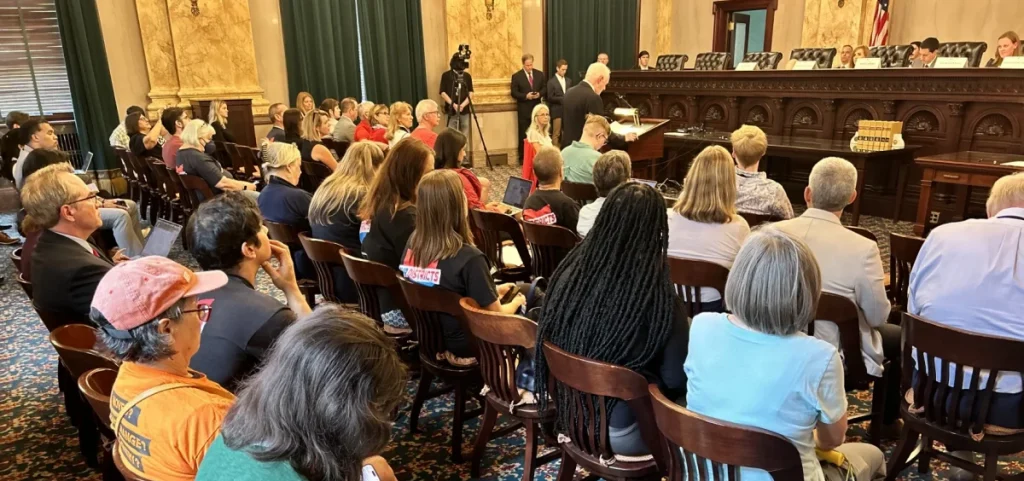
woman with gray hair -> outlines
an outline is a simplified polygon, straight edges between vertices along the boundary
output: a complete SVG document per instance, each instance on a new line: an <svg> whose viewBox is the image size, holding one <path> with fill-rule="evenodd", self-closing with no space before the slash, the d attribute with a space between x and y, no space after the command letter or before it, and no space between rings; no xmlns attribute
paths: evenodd
<svg viewBox="0 0 1024 481"><path fill-rule="evenodd" d="M729 275L725 291L726 303L733 313L702 313L693 319L685 368L687 379L687 408L697 413L721 420L771 431L788 439L800 453L805 481L842 480L849 472L859 481L866 481L885 474L884 456L878 447L862 443L844 443L847 426L847 406L842 359L834 346L805 333L815 314L821 290L821 275L814 255L803 241L769 225L754 232L739 251ZM839 452L842 466L818 461L815 449ZM742 468L741 477L748 481L771 480L765 471Z"/></svg>
<svg viewBox="0 0 1024 481"><path fill-rule="evenodd" d="M205 153L204 148L210 143L215 132L214 128L202 120L194 119L187 124L181 135L182 145L179 150L176 160L179 172L200 177L208 184L213 194L216 195L228 190L244 191L254 199L259 199L255 184L236 180L226 173L217 161Z"/></svg>
<svg viewBox="0 0 1024 481"><path fill-rule="evenodd" d="M392 410L402 401L407 374L390 340L369 318L328 303L286 330L278 340L260 371L247 380L206 455L195 479L199 481L231 479L237 481L276 480L371 481L396 479L386 460L379 456L390 439Z"/></svg>

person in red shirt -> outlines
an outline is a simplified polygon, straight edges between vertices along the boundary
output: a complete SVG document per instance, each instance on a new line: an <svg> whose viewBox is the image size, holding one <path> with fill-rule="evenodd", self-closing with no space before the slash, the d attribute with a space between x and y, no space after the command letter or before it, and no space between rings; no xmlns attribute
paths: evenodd
<svg viewBox="0 0 1024 481"><path fill-rule="evenodd" d="M501 212L497 202L488 202L491 182L487 179L478 177L471 169L463 168L462 163L465 157L465 148L467 141L466 137L459 131L451 128L446 128L438 137L434 147L435 157L434 169L450 169L458 173L461 179L470 209L480 209Z"/></svg>
<svg viewBox="0 0 1024 481"><path fill-rule="evenodd" d="M440 117L439 108L436 102L430 99L426 99L419 102L415 109L415 114L419 125L409 136L421 140L429 147L433 149L438 136L433 130L439 125Z"/></svg>
<svg viewBox="0 0 1024 481"><path fill-rule="evenodd" d="M369 139L373 132L370 122L370 117L375 104L369 101L365 101L358 105L358 113L360 121L356 128L354 135L354 139L356 142Z"/></svg>

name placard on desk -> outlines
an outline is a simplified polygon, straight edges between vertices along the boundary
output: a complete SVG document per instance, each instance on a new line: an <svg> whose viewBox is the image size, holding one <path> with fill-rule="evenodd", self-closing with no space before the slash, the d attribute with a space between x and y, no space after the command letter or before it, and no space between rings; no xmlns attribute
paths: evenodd
<svg viewBox="0 0 1024 481"><path fill-rule="evenodd" d="M1024 56L1015 56L1013 57L1007 57L1003 59L1000 68L1015 69L1024 69Z"/></svg>
<svg viewBox="0 0 1024 481"><path fill-rule="evenodd" d="M795 63L792 70L816 70L818 65L817 62L812 60L813 61L799 61Z"/></svg>
<svg viewBox="0 0 1024 481"><path fill-rule="evenodd" d="M741 62L736 66L735 71L752 71L757 70L757 62Z"/></svg>
<svg viewBox="0 0 1024 481"><path fill-rule="evenodd" d="M968 59L959 57L941 57L936 60L934 68L961 69L967 66Z"/></svg>
<svg viewBox="0 0 1024 481"><path fill-rule="evenodd" d="M881 69L881 58L866 58L861 58L856 60L855 69Z"/></svg>

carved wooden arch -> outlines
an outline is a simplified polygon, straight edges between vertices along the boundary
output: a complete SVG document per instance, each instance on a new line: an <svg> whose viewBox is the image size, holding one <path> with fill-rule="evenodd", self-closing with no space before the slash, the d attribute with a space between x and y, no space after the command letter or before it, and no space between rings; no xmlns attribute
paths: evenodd
<svg viewBox="0 0 1024 481"><path fill-rule="evenodd" d="M744 111L740 115L740 123L743 124L756 126L762 129L767 129L775 126L775 112L769 104L767 100L760 100L760 99L750 103Z"/></svg>
<svg viewBox="0 0 1024 481"><path fill-rule="evenodd" d="M1013 139L1020 138L1021 134L1021 129L1016 117L1011 114L1004 109L996 108L989 108L977 114L969 126L965 131L965 136L974 137L981 135L986 137L1001 138L1009 138ZM982 123L991 117L998 117L1003 119L1010 128L1010 132L1006 135L996 135L979 132L979 128L983 128ZM992 131L989 129L983 129L987 131ZM999 127L996 124L992 127Z"/></svg>
<svg viewBox="0 0 1024 481"><path fill-rule="evenodd" d="M674 122L680 122L684 123L688 121L689 107L686 102L680 101L672 101L664 104L663 111L663 115L670 120Z"/></svg>
<svg viewBox="0 0 1024 481"><path fill-rule="evenodd" d="M846 127L849 119L856 111L863 111L869 114L870 117L861 118L868 120L877 120L881 118L876 108L868 103L859 102L852 104L844 105L836 117L837 123L837 127L839 126Z"/></svg>
<svg viewBox="0 0 1024 481"><path fill-rule="evenodd" d="M710 100L703 104L700 108L698 119L699 123L709 122L720 123L727 123L729 119L729 109L723 98L720 100Z"/></svg>
<svg viewBox="0 0 1024 481"><path fill-rule="evenodd" d="M946 120L939 110L932 106L928 105L920 105L904 113L901 119L904 124L903 129L904 135L942 135L946 128ZM935 121L934 130L927 130L921 129L929 124L918 124L921 122L931 120L921 114L927 114L934 118Z"/></svg>
<svg viewBox="0 0 1024 481"><path fill-rule="evenodd" d="M786 116L786 125L800 128L819 127L823 125L824 117L821 107L812 101L808 100L795 102L787 109L789 112ZM797 114L806 109L811 110L815 117L814 121L807 123L797 123Z"/></svg>

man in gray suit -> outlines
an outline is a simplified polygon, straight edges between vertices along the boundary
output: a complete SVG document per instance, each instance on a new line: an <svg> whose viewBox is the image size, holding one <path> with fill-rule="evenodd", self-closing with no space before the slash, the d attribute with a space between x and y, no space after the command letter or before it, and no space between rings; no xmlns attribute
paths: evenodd
<svg viewBox="0 0 1024 481"><path fill-rule="evenodd" d="M566 92L572 84L571 80L565 76L567 69L567 61L561 58L556 64L556 71L554 76L548 81L547 90L548 94L547 101L549 108L552 122L551 127L551 134L552 144L557 146L560 145L560 136L562 128L563 106L563 100Z"/></svg>
<svg viewBox="0 0 1024 481"><path fill-rule="evenodd" d="M938 57L939 42L935 37L930 37L921 42L917 59L916 58L912 64L912 68L933 68Z"/></svg>

